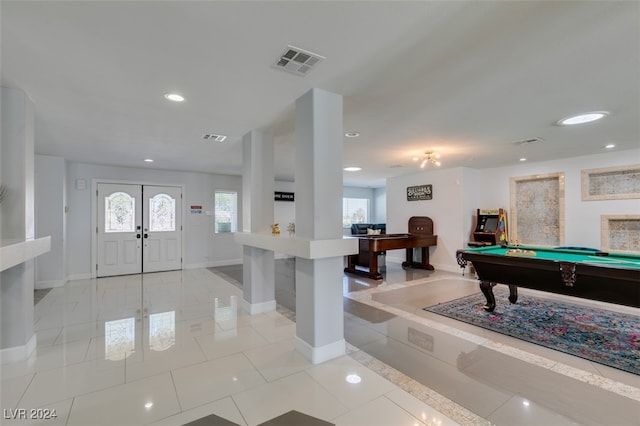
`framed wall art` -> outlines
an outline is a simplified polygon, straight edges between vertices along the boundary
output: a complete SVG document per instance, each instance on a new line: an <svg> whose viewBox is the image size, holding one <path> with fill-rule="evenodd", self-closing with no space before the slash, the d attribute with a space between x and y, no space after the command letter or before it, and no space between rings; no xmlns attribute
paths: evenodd
<svg viewBox="0 0 640 426"><path fill-rule="evenodd" d="M565 204L564 173L553 173L548 174L518 177L511 177L510 182L510 207L511 211L510 228L510 241L517 241L522 244L546 246L558 246L564 244L564 234L565 230L564 215Z"/></svg>
<svg viewBox="0 0 640 426"><path fill-rule="evenodd" d="M640 164L624 166L581 170L581 179L582 201L603 200L628 199L640 198Z"/></svg>
<svg viewBox="0 0 640 426"><path fill-rule="evenodd" d="M640 215L601 215L601 250L608 252L627 252L636 253L640 252Z"/></svg>

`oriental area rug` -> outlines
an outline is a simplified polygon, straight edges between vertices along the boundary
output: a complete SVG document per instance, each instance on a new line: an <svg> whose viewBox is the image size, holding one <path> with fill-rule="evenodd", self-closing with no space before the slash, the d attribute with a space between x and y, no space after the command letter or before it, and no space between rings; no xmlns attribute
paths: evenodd
<svg viewBox="0 0 640 426"><path fill-rule="evenodd" d="M520 295L518 302L514 304L508 303L506 291L495 288L495 293L498 304L494 313L485 312L481 307L487 302L483 295L479 293L429 307L423 310L438 314L506 335L543 346L638 375L640 375L640 317L633 315L526 295Z"/></svg>

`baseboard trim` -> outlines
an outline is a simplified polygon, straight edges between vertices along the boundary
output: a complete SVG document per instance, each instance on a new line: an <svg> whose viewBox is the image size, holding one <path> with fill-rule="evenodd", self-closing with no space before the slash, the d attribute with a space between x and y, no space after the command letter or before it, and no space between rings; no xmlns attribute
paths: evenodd
<svg viewBox="0 0 640 426"><path fill-rule="evenodd" d="M256 315L262 313L276 311L276 302L275 300L259 303L253 304L243 299L242 304L242 309L247 312L251 315Z"/></svg>
<svg viewBox="0 0 640 426"><path fill-rule="evenodd" d="M212 261L201 263L188 264L183 266L183 269L194 269L214 267L234 265L242 264L242 257L237 259L232 259L217 261Z"/></svg>
<svg viewBox="0 0 640 426"><path fill-rule="evenodd" d="M295 349L304 356L313 364L318 364L341 356L346 354L346 344L344 339L341 339L335 342L319 347L313 347L296 335L295 342Z"/></svg>
<svg viewBox="0 0 640 426"><path fill-rule="evenodd" d="M87 279L96 278L90 273L86 273L84 274L80 274L68 275L65 282L79 280L83 280Z"/></svg>
<svg viewBox="0 0 640 426"><path fill-rule="evenodd" d="M35 285L35 289L39 290L43 289L47 289L59 287L63 287L65 283L65 280L48 280L46 281L36 281Z"/></svg>

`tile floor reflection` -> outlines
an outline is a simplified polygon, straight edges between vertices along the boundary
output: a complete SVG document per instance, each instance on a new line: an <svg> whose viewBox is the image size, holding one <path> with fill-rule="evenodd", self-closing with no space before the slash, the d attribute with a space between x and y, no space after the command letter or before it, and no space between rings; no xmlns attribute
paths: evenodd
<svg viewBox="0 0 640 426"><path fill-rule="evenodd" d="M2 423L9 425L182 425L212 414L244 426L256 425L293 410L342 426L363 425L399 426L432 425L576 425L640 425L640 377L421 311L422 307L478 291L475 281L456 274L424 271L407 271L389 264L382 283L359 277L344 276L342 284L345 297L345 337L348 343L348 355L314 366L294 350L295 318L289 307L296 296L291 274L292 260L278 261L278 311L251 316L241 311L241 266L220 268L214 272L203 269L75 281L50 291L36 306L37 351L29 360L0 366ZM48 420L12 419L19 409L55 410L56 418Z"/></svg>

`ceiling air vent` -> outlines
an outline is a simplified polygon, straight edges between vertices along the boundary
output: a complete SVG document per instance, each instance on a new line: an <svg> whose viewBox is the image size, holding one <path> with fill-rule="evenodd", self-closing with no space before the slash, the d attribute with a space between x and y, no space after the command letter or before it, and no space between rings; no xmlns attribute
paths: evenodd
<svg viewBox="0 0 640 426"><path fill-rule="evenodd" d="M288 46L278 58L274 62L272 65L274 68L289 72L301 76L308 74L311 69L326 57L292 46Z"/></svg>
<svg viewBox="0 0 640 426"><path fill-rule="evenodd" d="M526 145L534 143L539 143L544 141L544 139L539 137L533 137L535 138L526 139L513 142L512 143L512 144L517 145Z"/></svg>
<svg viewBox="0 0 640 426"><path fill-rule="evenodd" d="M202 139L207 140L211 140L217 142L222 142L228 137L224 135L210 134L204 134L202 137Z"/></svg>

